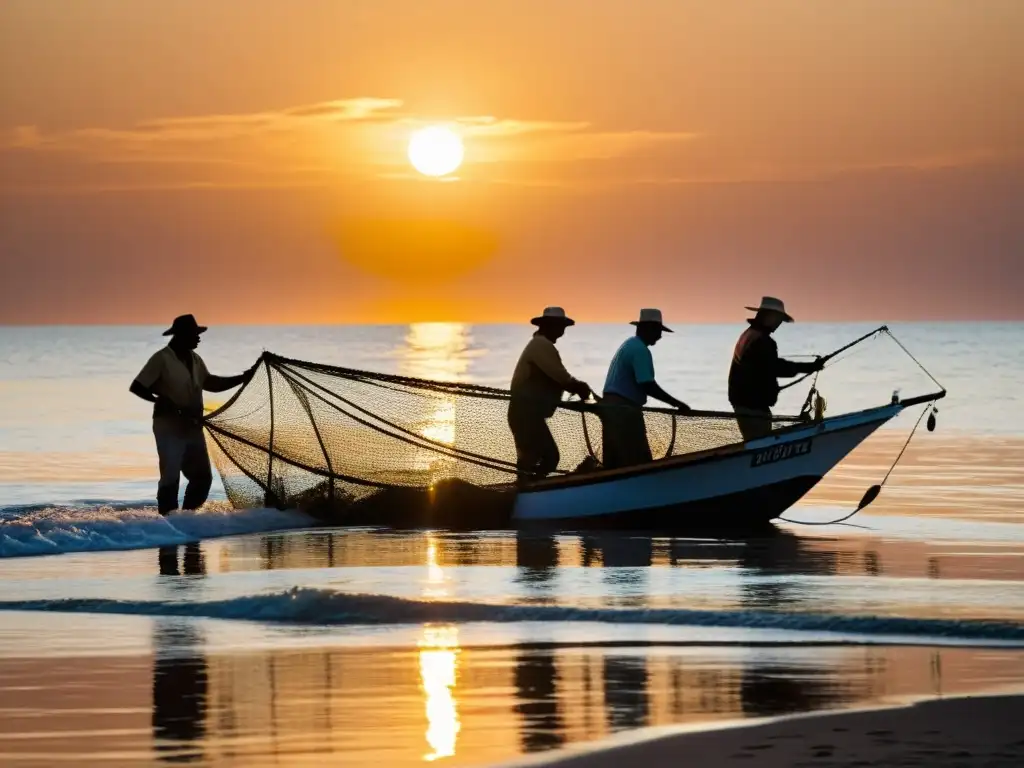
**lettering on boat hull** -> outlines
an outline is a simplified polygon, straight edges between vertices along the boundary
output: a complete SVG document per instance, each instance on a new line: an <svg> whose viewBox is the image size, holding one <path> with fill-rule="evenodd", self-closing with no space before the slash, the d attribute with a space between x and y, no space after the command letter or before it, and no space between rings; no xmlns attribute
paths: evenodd
<svg viewBox="0 0 1024 768"><path fill-rule="evenodd" d="M751 467L755 468L774 463L804 456L810 453L812 444L812 437L803 440L777 445L754 453L751 460Z"/></svg>

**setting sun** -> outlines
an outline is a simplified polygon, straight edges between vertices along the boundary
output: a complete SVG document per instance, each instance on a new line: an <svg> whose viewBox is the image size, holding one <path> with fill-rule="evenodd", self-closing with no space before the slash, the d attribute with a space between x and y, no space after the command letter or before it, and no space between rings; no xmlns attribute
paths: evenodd
<svg viewBox="0 0 1024 768"><path fill-rule="evenodd" d="M411 137L408 148L408 157L414 168L421 173L428 176L442 176L452 173L461 165L464 155L464 150L461 138L451 129L441 126L431 126L416 131Z"/></svg>

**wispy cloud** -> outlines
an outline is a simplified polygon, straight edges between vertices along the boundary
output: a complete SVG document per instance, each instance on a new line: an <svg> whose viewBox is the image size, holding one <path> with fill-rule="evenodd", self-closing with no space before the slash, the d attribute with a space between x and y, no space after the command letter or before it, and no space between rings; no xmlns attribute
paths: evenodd
<svg viewBox="0 0 1024 768"><path fill-rule="evenodd" d="M42 182L26 169L33 157L46 157L50 171L54 163L65 162L79 180L73 187L105 189L137 186L179 188L183 185L245 187L247 171L259 171L255 185L294 185L298 174L309 184L322 184L333 178L341 180L377 177L395 178L396 171L406 166L405 144L412 130L431 122L405 110L405 104L399 99L362 97L315 103L252 113L201 115L150 119L126 126L89 126L63 131L45 131L35 126L19 126L0 133L0 162L23 173L5 174L5 190L52 188L71 182L63 172L61 182ZM656 146L692 138L692 134L602 130L587 121L554 121L474 115L453 117L446 122L461 133L467 143L466 177L481 181L494 180L496 163L522 163L524 169L545 167L547 172L564 164L623 157ZM522 178L521 183L558 183L557 178ZM133 166L132 179L119 178L115 168ZM140 178L140 167L149 165L148 178ZM185 168L193 176L181 178Z"/></svg>

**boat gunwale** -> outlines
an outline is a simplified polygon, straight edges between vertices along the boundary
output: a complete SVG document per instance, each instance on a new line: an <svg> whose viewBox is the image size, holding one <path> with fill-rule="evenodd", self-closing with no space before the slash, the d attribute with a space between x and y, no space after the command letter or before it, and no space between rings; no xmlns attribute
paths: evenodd
<svg viewBox="0 0 1024 768"><path fill-rule="evenodd" d="M519 489L521 495L577 487L678 469L692 465L763 450L767 446L755 444L765 440L779 441L793 437L802 430L810 430L817 434L835 434L877 422L886 423L907 407L902 401L827 418L820 421L809 421L777 430L756 441L734 443L705 450L671 456L632 466L586 473L561 475L544 478ZM842 421L853 421L848 424L841 424Z"/></svg>

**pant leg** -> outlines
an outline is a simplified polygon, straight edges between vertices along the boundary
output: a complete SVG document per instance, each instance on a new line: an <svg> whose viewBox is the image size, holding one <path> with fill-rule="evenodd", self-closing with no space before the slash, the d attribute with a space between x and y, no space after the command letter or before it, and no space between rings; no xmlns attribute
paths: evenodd
<svg viewBox="0 0 1024 768"><path fill-rule="evenodd" d="M153 419L153 430L157 449L160 475L157 491L158 511L162 516L178 508L178 496L180 476L185 457L186 444L178 424L172 419L159 417Z"/></svg>
<svg viewBox="0 0 1024 768"><path fill-rule="evenodd" d="M768 436L772 433L771 409L755 409L736 406L734 409L736 414L738 426L744 441L747 442Z"/></svg>
<svg viewBox="0 0 1024 768"><path fill-rule="evenodd" d="M535 427L537 434L537 446L539 457L537 472L540 477L546 476L553 472L558 467L560 460L560 452L546 419L542 419Z"/></svg>
<svg viewBox="0 0 1024 768"><path fill-rule="evenodd" d="M545 476L557 467L560 460L558 448L542 413L539 409L512 402L508 412L508 422L515 443L517 455L517 469L526 476L519 479L526 480L536 476Z"/></svg>
<svg viewBox="0 0 1024 768"><path fill-rule="evenodd" d="M207 500L212 483L212 471L206 443L201 427L189 426L186 432L184 458L182 464L182 473L188 482L185 491L182 509L191 510L197 509Z"/></svg>
<svg viewBox="0 0 1024 768"><path fill-rule="evenodd" d="M643 412L640 407L614 395L610 395L605 398L607 406L601 409L603 466L609 469L630 466L652 461L652 456L647 436Z"/></svg>
<svg viewBox="0 0 1024 768"><path fill-rule="evenodd" d="M623 428L625 466L632 466L652 461L653 459L646 431L646 425L642 410L637 407L625 408Z"/></svg>

